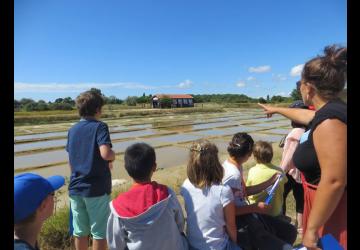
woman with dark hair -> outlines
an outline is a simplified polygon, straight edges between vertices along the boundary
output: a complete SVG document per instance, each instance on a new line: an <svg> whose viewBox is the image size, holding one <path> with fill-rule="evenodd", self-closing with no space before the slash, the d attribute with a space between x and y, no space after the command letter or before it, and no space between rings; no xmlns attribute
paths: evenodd
<svg viewBox="0 0 360 250"><path fill-rule="evenodd" d="M347 48L332 45L325 48L324 55L315 57L305 64L302 72L300 90L304 104L315 106L315 112L299 109L282 108L259 104L269 116L275 113L281 114L295 121L309 126L309 130L304 133L294 154L294 164L301 171L304 190L304 205L303 224L304 230L303 245L311 249L317 249L318 238L329 233L337 239L343 247L347 249L347 131L347 105L339 99L339 95L344 88L347 77Z"/></svg>

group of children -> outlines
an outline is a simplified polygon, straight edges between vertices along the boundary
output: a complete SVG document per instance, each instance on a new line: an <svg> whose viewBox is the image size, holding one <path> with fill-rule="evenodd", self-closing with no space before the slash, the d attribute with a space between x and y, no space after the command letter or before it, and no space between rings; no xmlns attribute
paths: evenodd
<svg viewBox="0 0 360 250"><path fill-rule="evenodd" d="M221 164L218 158L218 150L216 145L206 140L195 141L191 146L187 166L187 178L182 185L180 193L184 200L186 213L186 228L182 209L174 191L168 187L151 180L156 167L156 154L152 147L144 143L135 143L126 149L124 157L126 171L133 180L133 184L128 191L119 195L110 202L111 186L111 162L115 160L115 154L112 148L108 126L99 120L103 103L102 97L94 92L88 91L81 94L76 101L81 120L69 130L66 148L68 152L71 171L69 193L76 249L88 249L88 236L93 235L93 249L122 249L241 249L291 249L297 235L296 227L281 218L283 202L284 184L287 180L282 169L271 164L273 153L271 144L263 141L254 142L250 135L243 133L235 133L227 148L229 157ZM19 228L35 214L40 218L36 224L39 232L44 220L51 215L53 203L49 205L43 204L53 192L64 184L63 178L57 177L55 184L38 177L46 188L41 190L43 194L26 214L22 205L26 192L31 192L24 183L18 192L15 181L15 222L15 249L37 249L35 236L30 240L22 234ZM280 176L281 181L270 204L266 204L267 191ZM249 172L245 183L243 165L253 155L257 163ZM38 210L47 205L46 215L41 215ZM25 224L25 232L29 231L33 224ZM21 179L21 176L16 176L14 180ZM38 195L33 192L30 196Z"/></svg>

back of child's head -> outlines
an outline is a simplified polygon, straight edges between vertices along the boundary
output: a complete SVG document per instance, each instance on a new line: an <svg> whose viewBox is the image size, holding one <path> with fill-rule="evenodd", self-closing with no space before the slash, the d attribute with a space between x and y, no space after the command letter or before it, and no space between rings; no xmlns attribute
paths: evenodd
<svg viewBox="0 0 360 250"><path fill-rule="evenodd" d="M255 159L257 163L262 163L264 164L271 163L271 161L273 157L273 152L272 145L269 143L265 141L257 141L254 146L253 153Z"/></svg>
<svg viewBox="0 0 360 250"><path fill-rule="evenodd" d="M81 93L76 99L76 106L81 117L89 117L93 116L101 109L104 104L104 101L101 95L94 91L88 91Z"/></svg>
<svg viewBox="0 0 360 250"><path fill-rule="evenodd" d="M155 165L156 161L156 157L154 148L149 145L145 143L135 143L127 148L124 155L125 167L130 177L131 177L135 180L140 181L145 181L150 177Z"/></svg>
<svg viewBox="0 0 360 250"><path fill-rule="evenodd" d="M221 164L218 158L218 150L215 144L211 143L207 140L199 140L194 142L190 148L190 157L187 166L187 175L191 183L195 186L200 188L209 187L214 184L220 184L222 180L224 172Z"/></svg>
<svg viewBox="0 0 360 250"><path fill-rule="evenodd" d="M230 156L235 158L238 159L245 157L252 153L254 142L251 136L246 133L236 133L233 137L227 148L227 150Z"/></svg>

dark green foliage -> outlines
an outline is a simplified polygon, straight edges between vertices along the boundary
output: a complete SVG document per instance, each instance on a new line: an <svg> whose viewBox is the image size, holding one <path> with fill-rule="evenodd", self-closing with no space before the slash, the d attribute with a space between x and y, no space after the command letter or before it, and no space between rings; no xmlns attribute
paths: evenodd
<svg viewBox="0 0 360 250"><path fill-rule="evenodd" d="M260 97L258 100L259 103L267 103L267 102L264 98Z"/></svg>
<svg viewBox="0 0 360 250"><path fill-rule="evenodd" d="M294 89L293 90L290 95L291 97L294 101L297 100L302 100L302 97L300 91L299 92L296 88Z"/></svg>
<svg viewBox="0 0 360 250"><path fill-rule="evenodd" d="M136 106L137 101L137 97L135 96L128 96L125 101L128 106Z"/></svg>
<svg viewBox="0 0 360 250"><path fill-rule="evenodd" d="M164 96L166 97L161 98L160 101L160 106L163 108L170 108L173 102L171 98Z"/></svg>
<svg viewBox="0 0 360 250"><path fill-rule="evenodd" d="M207 102L222 103L246 103L257 102L257 100L258 99L249 97L243 94L215 94L207 95L209 94L206 94L202 95L192 95L194 98L194 103L203 103Z"/></svg>
<svg viewBox="0 0 360 250"><path fill-rule="evenodd" d="M54 215L47 219L43 225L39 238L40 248L43 249L63 249L70 246L69 224L69 207L64 207L56 212Z"/></svg>
<svg viewBox="0 0 360 250"><path fill-rule="evenodd" d="M151 98L152 97L148 96L143 95L143 96L137 98L137 103L149 103L151 102Z"/></svg>

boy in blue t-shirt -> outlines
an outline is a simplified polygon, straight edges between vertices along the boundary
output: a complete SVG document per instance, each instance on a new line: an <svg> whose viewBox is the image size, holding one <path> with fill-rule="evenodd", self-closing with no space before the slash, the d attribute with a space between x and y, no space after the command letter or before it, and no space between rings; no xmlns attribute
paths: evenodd
<svg viewBox="0 0 360 250"><path fill-rule="evenodd" d="M87 91L80 94L76 99L76 103L81 119L78 123L71 127L68 133L68 139L66 147L69 157L69 162L71 169L71 174L69 187L69 191L71 210L73 217L73 234L75 237L75 246L77 250L88 248L88 237L91 232L93 239L93 249L106 249L106 225L110 212L109 206L111 189L111 177L110 166L111 162L115 160L115 154L112 148L108 126L99 120L104 102L102 98L98 93L91 91Z"/></svg>

